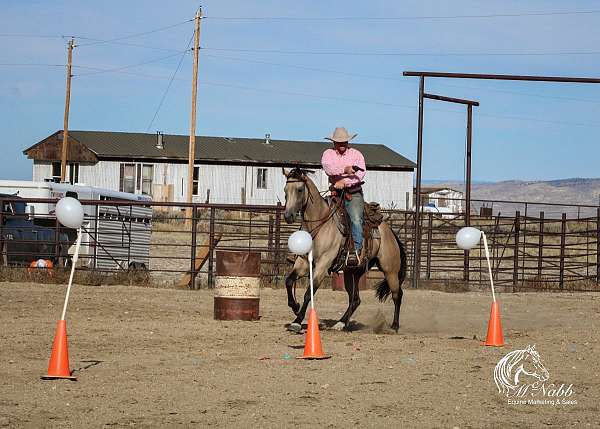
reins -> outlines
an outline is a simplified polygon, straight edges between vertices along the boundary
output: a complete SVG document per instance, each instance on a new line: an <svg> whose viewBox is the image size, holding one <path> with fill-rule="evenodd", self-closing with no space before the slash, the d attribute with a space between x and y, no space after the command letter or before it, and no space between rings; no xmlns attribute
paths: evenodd
<svg viewBox="0 0 600 429"><path fill-rule="evenodd" d="M312 202L313 198L310 188L307 184L306 180L291 180L287 179L285 183L303 183L308 194L307 201L303 205L301 210L302 216L302 220L306 223L316 223L320 222L315 228L307 230L315 240L317 235L320 230L335 214L339 210L341 206L337 204L335 206L335 210L332 210L328 205L328 214L324 217L320 219L313 220L305 219L304 214L309 198Z"/></svg>

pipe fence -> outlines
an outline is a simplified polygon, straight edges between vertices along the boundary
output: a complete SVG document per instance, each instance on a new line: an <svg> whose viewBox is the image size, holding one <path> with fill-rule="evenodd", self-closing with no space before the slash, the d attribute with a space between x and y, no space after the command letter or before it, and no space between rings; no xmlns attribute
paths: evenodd
<svg viewBox="0 0 600 429"><path fill-rule="evenodd" d="M197 288L214 286L215 250L247 250L261 252L262 284L283 288L286 274L293 264L293 256L286 250L289 235L300 228L299 221L289 225L283 220L283 206L263 205L198 204L120 201L83 201L85 218L83 230L82 249L77 268L80 278L97 279L98 284L107 281L112 276L122 281L124 277L131 283ZM497 213L471 214L470 224L484 231L491 245L492 270L495 284L506 290L600 291L600 208L593 206L571 206L526 202L511 202L517 208L523 207L526 211L515 210L514 214ZM0 198L0 242L2 273L25 268L38 259L51 260L56 273L69 265L76 232L61 226L53 215L53 207L56 200ZM457 231L465 225L465 213L443 213L425 212L420 216L421 226L419 277L421 285L443 283L447 288L486 288L489 282L485 254L482 247L466 252L457 247L454 240ZM415 211L384 210L384 218L405 245L408 258L408 277L412 277L415 235ZM18 202L43 208L27 213L18 213L15 206ZM493 201L472 200L482 207L501 204ZM554 207L550 216L543 211L533 212L538 207ZM28 275L38 276L45 270L28 268ZM556 207L568 208L557 217Z"/></svg>

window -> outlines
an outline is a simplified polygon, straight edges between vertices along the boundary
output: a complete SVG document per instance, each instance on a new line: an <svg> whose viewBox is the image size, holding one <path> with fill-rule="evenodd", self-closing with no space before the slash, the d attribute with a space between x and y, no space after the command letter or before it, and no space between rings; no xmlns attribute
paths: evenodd
<svg viewBox="0 0 600 429"><path fill-rule="evenodd" d="M143 195L152 195L153 170L153 165L147 164L142 165L142 177L141 190Z"/></svg>
<svg viewBox="0 0 600 429"><path fill-rule="evenodd" d="M438 207L449 207L449 201L447 200L448 196L448 194L446 193L442 193L438 198Z"/></svg>
<svg viewBox="0 0 600 429"><path fill-rule="evenodd" d="M193 187L192 191L193 195L199 195L199 173L200 167L198 166L194 166L193 175Z"/></svg>
<svg viewBox="0 0 600 429"><path fill-rule="evenodd" d="M267 168L258 168L257 171L257 181L256 188L259 189L267 189Z"/></svg>
<svg viewBox="0 0 600 429"><path fill-rule="evenodd" d="M70 184L74 184L79 182L79 163L67 163L68 175L68 180ZM56 183L60 183L61 179L61 161L52 162L51 166L51 170L52 176L51 181Z"/></svg>
<svg viewBox="0 0 600 429"><path fill-rule="evenodd" d="M135 193L135 164L121 164L120 169L120 186L119 190L123 192Z"/></svg>
<svg viewBox="0 0 600 429"><path fill-rule="evenodd" d="M119 190L123 192L134 193L148 195L152 195L152 189L154 168L153 164L126 163L120 165L120 183Z"/></svg>
<svg viewBox="0 0 600 429"><path fill-rule="evenodd" d="M52 162L51 170L52 172L52 181L58 183L60 182L61 174L61 162Z"/></svg>
<svg viewBox="0 0 600 429"><path fill-rule="evenodd" d="M68 165L69 177L69 183L71 184L75 184L79 182L79 163L71 163Z"/></svg>

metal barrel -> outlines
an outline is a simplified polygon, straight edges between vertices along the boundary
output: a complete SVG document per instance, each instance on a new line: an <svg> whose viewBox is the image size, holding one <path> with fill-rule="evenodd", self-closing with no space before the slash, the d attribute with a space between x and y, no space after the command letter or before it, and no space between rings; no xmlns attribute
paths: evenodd
<svg viewBox="0 0 600 429"><path fill-rule="evenodd" d="M332 273L331 278L332 290L339 291L345 291L345 284L343 271L338 273ZM359 290L364 290L368 289L367 278L367 272L360 277L357 287L358 286Z"/></svg>
<svg viewBox="0 0 600 429"><path fill-rule="evenodd" d="M259 319L260 283L260 268L261 256L260 252L238 251L225 251L217 250L214 291L214 320L241 320L250 321Z"/></svg>

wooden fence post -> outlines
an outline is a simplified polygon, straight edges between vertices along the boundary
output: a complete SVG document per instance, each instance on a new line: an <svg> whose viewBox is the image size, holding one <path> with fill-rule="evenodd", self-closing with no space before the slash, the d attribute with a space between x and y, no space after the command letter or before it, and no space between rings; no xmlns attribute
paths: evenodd
<svg viewBox="0 0 600 429"><path fill-rule="evenodd" d="M564 268L565 252L566 230L566 213L563 212L561 222L560 257L559 288L563 291L564 285Z"/></svg>
<svg viewBox="0 0 600 429"><path fill-rule="evenodd" d="M189 288L194 290L197 287L195 282L197 273L195 265L196 263L197 229L198 218L197 213L198 215L196 206L193 206L191 211L192 215L191 236L192 234L191 241L190 279Z"/></svg>
<svg viewBox="0 0 600 429"><path fill-rule="evenodd" d="M515 216L515 234L514 249L513 262L514 260L513 267L513 287L515 288L518 286L519 274L518 270L519 266L519 260L518 256L519 248L519 242L520 220L520 211L516 211Z"/></svg>

